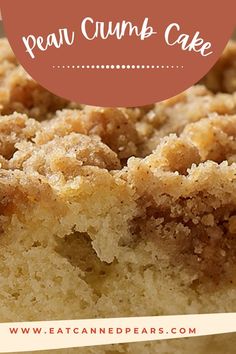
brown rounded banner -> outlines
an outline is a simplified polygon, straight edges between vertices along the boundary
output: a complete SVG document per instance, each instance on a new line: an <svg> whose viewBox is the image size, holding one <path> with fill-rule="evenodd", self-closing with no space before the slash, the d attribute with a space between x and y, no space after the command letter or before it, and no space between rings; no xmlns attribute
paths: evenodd
<svg viewBox="0 0 236 354"><path fill-rule="evenodd" d="M214 64L223 50L234 28L236 4L235 0L215 1L216 0L180 1L167 0L163 1L153 0L119 0L115 1L107 0L52 0L48 1L34 0L1 0L0 3L6 34L17 57L29 74L43 86L57 95L86 104L105 106L132 106L143 105L163 100L175 95L197 82Z"/></svg>

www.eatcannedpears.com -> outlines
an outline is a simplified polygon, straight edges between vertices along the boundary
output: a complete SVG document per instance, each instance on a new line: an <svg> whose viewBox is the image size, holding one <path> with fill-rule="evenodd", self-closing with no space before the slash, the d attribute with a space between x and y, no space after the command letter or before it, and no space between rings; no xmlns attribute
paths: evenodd
<svg viewBox="0 0 236 354"><path fill-rule="evenodd" d="M16 335L29 334L41 335L39 334L50 334L54 335L65 334L73 334L84 335L88 334L101 335L106 334L104 335L121 334L138 334L136 335L145 334L152 335L160 334L158 335L165 334L174 334L187 335L185 334L196 335L197 333L197 329L193 327L193 328L188 327L188 328L183 327L179 328L177 327L167 328L159 327L161 328L149 327L132 327L134 328L128 327L123 328L115 327L106 328L100 327L80 327L82 328L74 327L57 327L59 328L52 327L47 329L40 327L28 328L30 327L9 327L10 334Z"/></svg>

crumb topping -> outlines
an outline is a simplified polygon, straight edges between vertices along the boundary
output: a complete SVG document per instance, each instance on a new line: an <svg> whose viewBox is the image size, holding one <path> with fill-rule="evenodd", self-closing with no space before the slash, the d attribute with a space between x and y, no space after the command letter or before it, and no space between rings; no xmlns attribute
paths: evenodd
<svg viewBox="0 0 236 354"><path fill-rule="evenodd" d="M42 88L30 78L16 61L7 43L4 39L0 44L0 73L1 77L0 102L2 115L0 120L1 208L3 217L1 218L2 230L8 228L14 217L20 218L21 211L39 204L44 207L46 194L55 209L63 210L57 225L64 224L64 228L55 227L55 232L63 238L73 230L89 235L97 255L103 261L111 263L117 260L122 263L125 251L143 247L143 260L147 256L180 266L200 282L209 277L218 282L221 274L231 279L236 256L235 232L236 198L236 93L235 78L236 48L234 43L230 43L222 57L213 69L203 80L201 85L197 85L175 97L163 102L144 107L126 108L104 108L76 105L56 97ZM106 225L107 238L102 230Z"/></svg>

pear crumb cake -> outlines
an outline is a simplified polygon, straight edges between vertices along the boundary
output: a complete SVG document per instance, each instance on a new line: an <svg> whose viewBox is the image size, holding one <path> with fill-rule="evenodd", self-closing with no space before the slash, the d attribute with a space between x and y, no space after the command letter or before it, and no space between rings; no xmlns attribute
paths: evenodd
<svg viewBox="0 0 236 354"><path fill-rule="evenodd" d="M0 165L0 229L0 322L134 316L226 312L236 312L236 44L231 42L216 65L200 84L175 97L160 103L140 108L103 108L75 105L48 92L31 79L17 62L6 40L1 40L0 45ZM157 354L231 354L235 352L236 336L232 334L187 339L63 350L54 353L113 354L124 353Z"/></svg>

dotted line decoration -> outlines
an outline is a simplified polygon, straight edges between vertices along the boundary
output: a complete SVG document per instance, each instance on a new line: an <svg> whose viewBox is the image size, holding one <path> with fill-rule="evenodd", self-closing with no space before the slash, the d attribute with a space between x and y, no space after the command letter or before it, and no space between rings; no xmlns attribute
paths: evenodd
<svg viewBox="0 0 236 354"><path fill-rule="evenodd" d="M102 69L106 70L109 69L113 70L136 69L140 70L149 69L184 69L184 65L53 65L52 68L55 69L69 69L92 70L96 69L98 70Z"/></svg>

